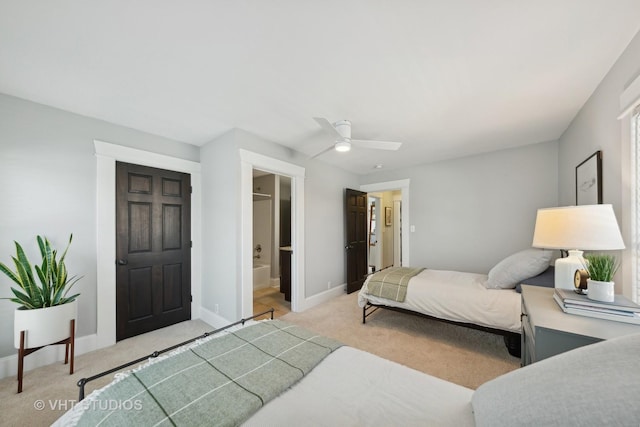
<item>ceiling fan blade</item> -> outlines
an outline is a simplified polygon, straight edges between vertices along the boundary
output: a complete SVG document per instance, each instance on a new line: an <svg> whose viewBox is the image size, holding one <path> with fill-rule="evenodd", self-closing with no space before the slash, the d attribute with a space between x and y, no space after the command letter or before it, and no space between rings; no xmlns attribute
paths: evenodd
<svg viewBox="0 0 640 427"><path fill-rule="evenodd" d="M330 146L318 153L310 157L310 159L313 159L325 153L334 149L334 145L332 145Z"/></svg>
<svg viewBox="0 0 640 427"><path fill-rule="evenodd" d="M401 147L402 143L400 142L383 141L369 140L358 140L352 139L351 142L354 146L361 148L375 149L384 150L388 150L393 151L397 150Z"/></svg>
<svg viewBox="0 0 640 427"><path fill-rule="evenodd" d="M315 117L313 119L327 132L334 136L342 137L335 127L327 120L328 119Z"/></svg>

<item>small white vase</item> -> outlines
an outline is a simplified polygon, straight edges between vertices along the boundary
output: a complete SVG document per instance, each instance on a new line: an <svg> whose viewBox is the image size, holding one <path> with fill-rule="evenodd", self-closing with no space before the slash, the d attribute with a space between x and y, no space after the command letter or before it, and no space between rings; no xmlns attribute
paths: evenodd
<svg viewBox="0 0 640 427"><path fill-rule="evenodd" d="M40 347L58 342L67 338L70 336L70 321L77 318L77 300L72 302L56 306L30 310L16 309L14 313L14 348L20 349L20 332L25 330L25 349Z"/></svg>
<svg viewBox="0 0 640 427"><path fill-rule="evenodd" d="M587 297L590 299L603 302L614 302L615 298L615 289L614 282L606 282L589 279L587 281Z"/></svg>

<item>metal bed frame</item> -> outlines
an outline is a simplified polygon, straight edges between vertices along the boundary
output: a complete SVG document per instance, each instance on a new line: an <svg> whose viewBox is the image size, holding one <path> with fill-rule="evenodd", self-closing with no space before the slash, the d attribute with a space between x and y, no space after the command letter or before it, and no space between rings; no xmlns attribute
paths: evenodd
<svg viewBox="0 0 640 427"><path fill-rule="evenodd" d="M362 323L366 324L366 318L381 308L435 320L442 322L456 325L487 332L503 336L504 342L509 354L515 357L521 357L521 334L514 332L477 325L472 323L468 323L453 321L432 316L418 312L396 307L378 304L373 304L368 301L363 308Z"/></svg>
<svg viewBox="0 0 640 427"><path fill-rule="evenodd" d="M155 358L162 354L198 340L220 332L232 327L240 324L244 325L245 322L258 318L265 315L270 314L270 319L274 320L274 308L271 309L247 318L244 318L223 327L205 333L199 336L186 341L161 350L155 351L148 355L126 363L90 377L80 379L77 383L79 390L79 397L78 401L82 401L85 396L85 385L89 382L110 374L117 372L133 365L139 364L153 358Z"/></svg>

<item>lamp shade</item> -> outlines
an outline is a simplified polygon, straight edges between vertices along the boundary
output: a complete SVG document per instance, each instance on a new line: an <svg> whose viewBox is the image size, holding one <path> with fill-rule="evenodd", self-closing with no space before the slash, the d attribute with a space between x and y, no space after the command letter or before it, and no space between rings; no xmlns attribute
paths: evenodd
<svg viewBox="0 0 640 427"><path fill-rule="evenodd" d="M537 210L537 215L532 247L552 249L608 250L619 250L625 247L612 206L608 204L598 204L596 205L573 206L541 209Z"/></svg>

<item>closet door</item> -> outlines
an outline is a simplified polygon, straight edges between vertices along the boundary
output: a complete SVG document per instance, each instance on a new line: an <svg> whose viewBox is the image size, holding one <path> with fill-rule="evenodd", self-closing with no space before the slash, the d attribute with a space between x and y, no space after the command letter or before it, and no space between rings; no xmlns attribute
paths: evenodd
<svg viewBox="0 0 640 427"><path fill-rule="evenodd" d="M190 229L190 175L182 173L118 162L116 166L116 269L116 338L119 340L174 324L191 318L190 265L191 244Z"/></svg>

